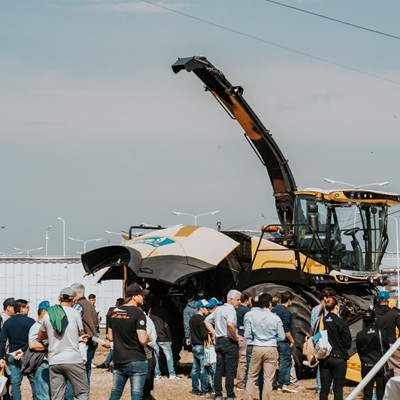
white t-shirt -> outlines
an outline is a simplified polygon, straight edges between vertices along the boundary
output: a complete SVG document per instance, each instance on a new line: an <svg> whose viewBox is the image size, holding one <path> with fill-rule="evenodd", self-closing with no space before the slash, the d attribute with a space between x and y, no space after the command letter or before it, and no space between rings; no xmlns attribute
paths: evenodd
<svg viewBox="0 0 400 400"><path fill-rule="evenodd" d="M79 339L80 333L83 329L82 319L78 311L70 307L63 306L64 311L68 319L68 324L63 335L62 336L58 336L50 322L48 313L44 318L40 330L47 332L48 339L49 343L48 348L48 353L49 365L63 364L84 363L79 348Z"/></svg>
<svg viewBox="0 0 400 400"><path fill-rule="evenodd" d="M30 343L35 340L37 339L40 327L41 327L41 322L37 321L32 326L30 329L29 333L28 342ZM47 349L45 352L44 350L45 357L44 361L48 361L48 354ZM49 343L48 342L47 339L44 343L45 344Z"/></svg>
<svg viewBox="0 0 400 400"><path fill-rule="evenodd" d="M34 325L30 328L28 340L29 343L33 342L32 341L37 339L39 330L42 322L36 321Z"/></svg>
<svg viewBox="0 0 400 400"><path fill-rule="evenodd" d="M153 348L155 347L157 340L157 336L156 329L154 323L151 319L151 318L146 315L146 330L149 335L150 335L151 339L151 341L146 345Z"/></svg>

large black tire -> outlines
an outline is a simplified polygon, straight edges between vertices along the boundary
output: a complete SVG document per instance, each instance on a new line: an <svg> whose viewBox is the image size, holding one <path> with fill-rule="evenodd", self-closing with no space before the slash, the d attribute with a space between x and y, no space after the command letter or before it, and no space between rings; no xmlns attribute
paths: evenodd
<svg viewBox="0 0 400 400"><path fill-rule="evenodd" d="M304 356L303 358L302 349L306 336L310 334L311 330L310 320L311 318L311 307L303 297L293 289L289 287L273 283L264 283L246 289L246 293L250 293L252 296L259 295L262 293L267 293L273 296L274 295L286 291L290 291L294 296L293 303L290 309L292 316L292 333L295 340L295 347L293 350L293 355L296 369L297 377L300 377L302 373L306 371L303 364Z"/></svg>

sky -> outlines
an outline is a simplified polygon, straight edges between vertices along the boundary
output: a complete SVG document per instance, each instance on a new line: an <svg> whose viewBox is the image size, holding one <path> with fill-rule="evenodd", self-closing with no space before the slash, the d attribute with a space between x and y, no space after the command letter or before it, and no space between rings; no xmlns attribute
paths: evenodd
<svg viewBox="0 0 400 400"><path fill-rule="evenodd" d="M312 187L335 188L322 180L326 177L356 185L387 181L386 191L400 193L399 167L400 117L400 64L399 39L338 23L263 0L164 0L160 1L78 0L2 0L0 4L0 226L0 253L10 254L20 249L44 248L31 253L44 256L47 230L48 255L63 255L63 220L67 236L82 240L103 239L86 243L87 250L119 241L118 235L106 234L105 230L117 232L141 223L166 225L194 223L193 217L172 215L172 210L196 215L220 209L218 214L199 217L198 224L214 227L220 221L223 229L259 229L261 224L277 222L271 186L266 171L244 138L240 126L229 118L194 74L172 72L171 65L180 57L202 55L223 72L229 81L244 88L244 97L272 134L287 159L299 188ZM285 4L399 37L400 3L395 0L283 0ZM83 250L83 243L66 239L66 255L76 255ZM396 247L393 239L388 250Z"/></svg>

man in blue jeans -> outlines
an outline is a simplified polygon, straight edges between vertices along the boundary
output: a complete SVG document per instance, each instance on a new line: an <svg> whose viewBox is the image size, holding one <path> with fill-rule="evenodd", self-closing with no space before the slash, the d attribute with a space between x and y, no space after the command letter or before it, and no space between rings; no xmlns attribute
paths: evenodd
<svg viewBox="0 0 400 400"><path fill-rule="evenodd" d="M21 367L21 359L29 344L28 339L29 331L31 327L36 321L28 316L29 310L28 300L19 299L15 301L14 309L15 311L15 315L8 319L3 325L0 336L0 368L5 367L6 363L5 359L6 355L6 344L8 339L9 344L7 365L8 365L11 371L10 379L12 387L12 396L13 400L21 400L21 384L22 380ZM29 374L28 377L32 388L33 398L36 398L35 389L33 378L33 374Z"/></svg>
<svg viewBox="0 0 400 400"><path fill-rule="evenodd" d="M205 299L197 301L197 313L191 317L189 322L190 334L190 340L192 348L193 357L193 361L191 373L192 385L192 394L197 395L202 395L206 396L210 391L208 373L204 365L204 341L208 338L209 332L204 323L204 317L208 315L208 308L210 305ZM201 391L199 389L199 379L200 377Z"/></svg>
<svg viewBox="0 0 400 400"><path fill-rule="evenodd" d="M162 304L162 298L159 296L154 296L152 300L152 307L149 309L148 314L150 318L154 323L157 335L157 341L154 349L156 353L155 379L162 379L159 361L160 350L162 350L165 356L166 360L169 377L170 380L178 379L175 372L173 358L173 354L171 345L172 341L172 337L168 311Z"/></svg>
<svg viewBox="0 0 400 400"><path fill-rule="evenodd" d="M234 390L234 381L236 374L238 359L238 337L236 329L237 321L236 308L240 305L241 292L234 290L230 290L227 295L227 301L224 305L219 307L211 314L206 318L205 323L208 330L212 333L215 344L215 348L217 355L217 363L214 381L215 385L215 400L222 400L222 377L225 370L225 384L228 400L232 400L236 398Z"/></svg>
<svg viewBox="0 0 400 400"><path fill-rule="evenodd" d="M125 304L115 308L110 316L110 326L108 330L106 347L110 347L110 342L114 342L113 357L114 366L113 373L113 385L109 400L117 400L121 398L126 383L129 378L131 385L131 400L142 400L143 394L143 390L147 373L147 361L144 346L152 340L146 330L146 315L138 308L144 304L144 298L149 292L136 283L127 286L125 293Z"/></svg>
<svg viewBox="0 0 400 400"><path fill-rule="evenodd" d="M40 327L44 318L47 313L50 306L49 301L45 300L40 302L38 306L38 319L36 323L32 326L29 332L29 348L36 352L44 352L44 358L43 360L34 372L34 377L36 397L35 400L51 400L50 391L49 369L47 345L40 342L37 339Z"/></svg>
<svg viewBox="0 0 400 400"><path fill-rule="evenodd" d="M285 392L296 393L297 391L290 383L290 374L292 363L292 349L295 345L293 337L291 333L292 323L292 315L288 308L292 305L293 299L292 292L286 291L281 294L281 304L273 307L271 311L280 317L282 321L285 334L285 339L278 342L279 364L278 386L278 390L281 390Z"/></svg>

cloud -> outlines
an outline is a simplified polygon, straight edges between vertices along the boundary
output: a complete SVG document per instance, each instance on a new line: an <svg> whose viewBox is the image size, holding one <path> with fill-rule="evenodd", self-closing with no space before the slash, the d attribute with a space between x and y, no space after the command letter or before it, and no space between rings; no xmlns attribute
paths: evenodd
<svg viewBox="0 0 400 400"><path fill-rule="evenodd" d="M164 1L153 2L137 1L134 2L130 1L120 1L111 4L108 2L99 2L96 4L89 5L85 8L98 12L111 13L109 12L118 13L163 13L168 12L168 9L178 10L187 7L187 4L181 3L168 3Z"/></svg>

